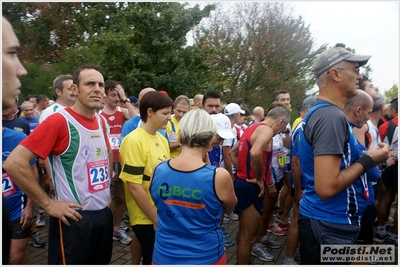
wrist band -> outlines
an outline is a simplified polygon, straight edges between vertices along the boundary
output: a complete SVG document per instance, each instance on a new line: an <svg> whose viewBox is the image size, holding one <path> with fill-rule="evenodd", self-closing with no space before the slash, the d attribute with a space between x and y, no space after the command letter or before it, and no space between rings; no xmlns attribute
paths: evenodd
<svg viewBox="0 0 400 267"><path fill-rule="evenodd" d="M276 184L274 183L272 184L267 186L267 188L270 188L274 186Z"/></svg>
<svg viewBox="0 0 400 267"><path fill-rule="evenodd" d="M365 154L360 157L360 158L355 161L356 163L360 163L364 168L364 172L365 172L373 168L374 167L374 163L372 158L368 155Z"/></svg>

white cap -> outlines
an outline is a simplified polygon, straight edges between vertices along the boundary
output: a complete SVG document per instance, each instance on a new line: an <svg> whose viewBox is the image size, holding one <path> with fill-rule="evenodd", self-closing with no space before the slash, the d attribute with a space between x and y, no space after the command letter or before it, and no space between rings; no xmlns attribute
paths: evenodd
<svg viewBox="0 0 400 267"><path fill-rule="evenodd" d="M238 104L234 103L231 103L227 105L224 110L224 114L227 115L232 115L238 113L245 114L245 111L241 109L241 108Z"/></svg>
<svg viewBox="0 0 400 267"><path fill-rule="evenodd" d="M230 139L234 138L231 127L231 123L229 119L226 115L219 113L217 114L212 114L210 115L213 120L216 124L217 129L217 133L221 138L226 139Z"/></svg>

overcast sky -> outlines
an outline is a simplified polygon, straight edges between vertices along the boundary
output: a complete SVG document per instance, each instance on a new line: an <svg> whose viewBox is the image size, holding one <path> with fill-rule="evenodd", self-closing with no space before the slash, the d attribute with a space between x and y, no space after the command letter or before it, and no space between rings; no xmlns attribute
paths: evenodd
<svg viewBox="0 0 400 267"><path fill-rule="evenodd" d="M399 2L389 1L375 1L371 2L365 1L361 2L333 1L325 2L321 1L313 2L310 1L306 2L286 2L295 8L297 15L301 15L306 23L310 25L310 30L317 46L326 43L330 46L334 46L337 43L343 43L347 46L354 49L357 54L372 55L371 59L368 62L373 70L371 77L374 85L379 87L380 92L390 89L395 82L399 86L400 71L399 66L399 13L400 11Z"/></svg>
<svg viewBox="0 0 400 267"><path fill-rule="evenodd" d="M373 84L377 86L381 93L389 89L395 84L399 85L400 76L399 61L400 63L399 48L399 15L400 11L399 2L391 1L283 1L294 8L294 16L302 16L307 25L310 25L310 30L317 48L326 43L329 47L333 46L337 43L343 43L348 47L355 49L356 54L372 55L368 63L373 71L370 78L373 80ZM208 2L188 1L203 6L214 2ZM227 1L220 1L225 5L232 5Z"/></svg>

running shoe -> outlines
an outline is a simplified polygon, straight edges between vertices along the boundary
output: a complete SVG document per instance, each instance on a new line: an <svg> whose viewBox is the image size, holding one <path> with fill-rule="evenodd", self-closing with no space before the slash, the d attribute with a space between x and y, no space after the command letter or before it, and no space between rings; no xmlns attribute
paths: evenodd
<svg viewBox="0 0 400 267"><path fill-rule="evenodd" d="M224 229L222 229L223 231L224 236L227 237L231 234L230 232Z"/></svg>
<svg viewBox="0 0 400 267"><path fill-rule="evenodd" d="M278 226L282 229L286 231L287 231L290 225L290 221L288 221L285 223L280 220L278 222Z"/></svg>
<svg viewBox="0 0 400 267"><path fill-rule="evenodd" d="M230 222L230 221L229 217L224 216L223 219L223 224L226 224Z"/></svg>
<svg viewBox="0 0 400 267"><path fill-rule="evenodd" d="M299 265L294 259L290 259L285 256L283 263L283 265Z"/></svg>
<svg viewBox="0 0 400 267"><path fill-rule="evenodd" d="M114 233L113 234L113 240L118 241L119 241L123 244L128 245L131 243L132 238L128 236L124 230L122 229L121 228L118 232Z"/></svg>
<svg viewBox="0 0 400 267"><path fill-rule="evenodd" d="M284 236L288 233L286 231L282 229L275 223L272 223L274 224L268 226L267 231L279 236Z"/></svg>
<svg viewBox="0 0 400 267"><path fill-rule="evenodd" d="M277 249L282 247L282 244L267 237L269 236L266 235L261 237L261 243L266 246L273 249Z"/></svg>
<svg viewBox="0 0 400 267"><path fill-rule="evenodd" d="M230 238L225 236L225 246L228 247L232 246L236 244L235 240L230 239Z"/></svg>
<svg viewBox="0 0 400 267"><path fill-rule="evenodd" d="M388 234L384 235L383 235L378 232L377 231L374 237L374 241L378 243L383 243L387 241L388 241L389 237L389 235Z"/></svg>
<svg viewBox="0 0 400 267"><path fill-rule="evenodd" d="M235 221L239 220L239 219L238 215L232 212L233 213L228 214L230 215L226 214L225 213L225 217L227 217L231 220Z"/></svg>
<svg viewBox="0 0 400 267"><path fill-rule="evenodd" d="M251 256L252 255L263 261L270 262L274 261L274 256L270 254L270 253L266 251L266 247L260 245L258 246L253 245L251 252Z"/></svg>
<svg viewBox="0 0 400 267"><path fill-rule="evenodd" d="M45 212L43 211L39 211L37 217L36 223L36 227L41 228L46 226L45 217Z"/></svg>
<svg viewBox="0 0 400 267"><path fill-rule="evenodd" d="M31 237L29 241L28 242L29 245L33 245L36 248L44 247L45 245L45 241L41 239L38 232L34 232Z"/></svg>

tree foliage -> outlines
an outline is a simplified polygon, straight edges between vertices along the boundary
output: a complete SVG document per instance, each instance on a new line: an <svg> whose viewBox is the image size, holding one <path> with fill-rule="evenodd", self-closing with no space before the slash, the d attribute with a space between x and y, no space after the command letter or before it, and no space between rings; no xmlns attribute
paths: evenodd
<svg viewBox="0 0 400 267"><path fill-rule="evenodd" d="M166 90L172 98L182 93L193 95L203 88L208 88L209 77L202 74L210 68L203 60L209 56L210 51L197 49L193 47L186 47L186 34L214 9L214 5L207 5L201 10L198 5L190 8L185 4L173 2L142 2L118 3L96 2L70 3L64 2L38 3L3 3L3 12L13 25L20 40L22 49L21 58L23 62L39 64L41 71L45 70L51 73L56 70L61 74L72 73L76 67L84 63L90 62L102 67L105 79L114 79L120 81L126 89L129 95L137 94L142 88L150 86L160 90ZM29 87L38 83L26 83L33 78L28 76L22 80ZM38 86L42 88L51 85L53 78L47 81L46 85ZM33 87L26 91L35 91Z"/></svg>
<svg viewBox="0 0 400 267"><path fill-rule="evenodd" d="M390 89L384 92L385 95L387 99L387 103L390 103L391 100L395 98L398 98L398 85L396 84L394 84Z"/></svg>
<svg viewBox="0 0 400 267"><path fill-rule="evenodd" d="M272 101L274 91L281 89L286 89L290 91L292 99L292 106L296 106L303 100L306 91L310 89L315 81L311 72L311 66L317 54L324 50L324 46L313 51L313 39L308 27L301 17L294 18L286 7L284 3L262 2L241 2L234 4L233 10L228 10L221 8L217 10L212 18L197 31L196 41L197 45L208 48L212 48L215 52L214 56L210 59L210 63L220 70L215 73L216 79L220 82L215 86L224 92L224 98L229 101L239 97L243 97L249 106L260 105L267 107Z"/></svg>

